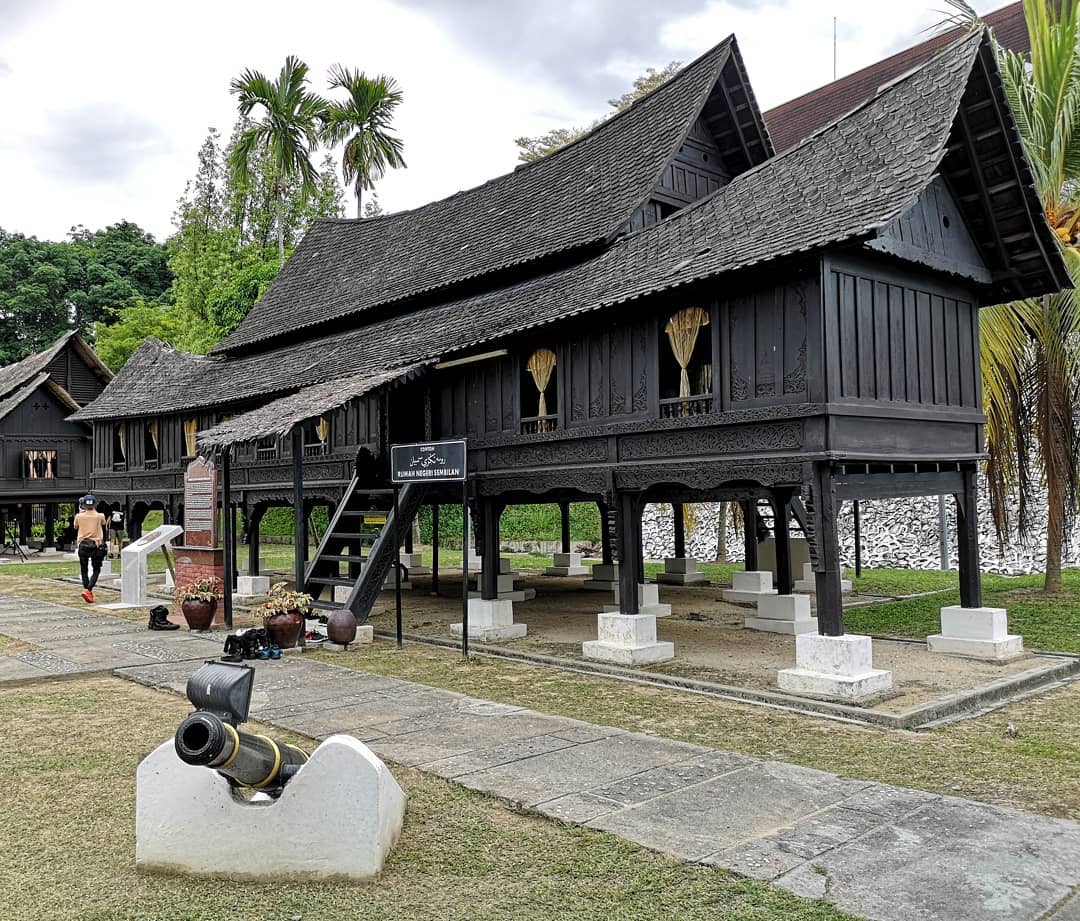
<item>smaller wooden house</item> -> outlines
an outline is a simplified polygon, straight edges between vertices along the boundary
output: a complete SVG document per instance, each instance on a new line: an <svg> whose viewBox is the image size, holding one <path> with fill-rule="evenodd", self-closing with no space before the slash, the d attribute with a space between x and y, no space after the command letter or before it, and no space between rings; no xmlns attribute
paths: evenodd
<svg viewBox="0 0 1080 921"><path fill-rule="evenodd" d="M90 489L92 431L88 424L67 420L70 415L97 398L113 377L109 370L75 331L70 331L45 350L0 369L0 520L3 524L4 543L16 539L25 546L29 539L36 508L40 508L46 526L45 545L54 545L57 508L59 503L73 503Z"/></svg>

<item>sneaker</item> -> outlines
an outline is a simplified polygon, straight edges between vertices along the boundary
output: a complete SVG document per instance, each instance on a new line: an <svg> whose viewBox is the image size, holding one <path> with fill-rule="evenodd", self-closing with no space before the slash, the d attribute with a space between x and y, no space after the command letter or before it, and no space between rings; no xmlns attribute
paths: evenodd
<svg viewBox="0 0 1080 921"><path fill-rule="evenodd" d="M326 636L316 631L308 631L305 635L305 640L308 645L316 645L325 642Z"/></svg>
<svg viewBox="0 0 1080 921"><path fill-rule="evenodd" d="M275 660L280 660L282 655L281 650L278 644L274 643L270 648L269 653L270 659Z"/></svg>
<svg viewBox="0 0 1080 921"><path fill-rule="evenodd" d="M93 592L89 589L83 589L81 594L84 601L89 604L94 602L94 597Z"/></svg>

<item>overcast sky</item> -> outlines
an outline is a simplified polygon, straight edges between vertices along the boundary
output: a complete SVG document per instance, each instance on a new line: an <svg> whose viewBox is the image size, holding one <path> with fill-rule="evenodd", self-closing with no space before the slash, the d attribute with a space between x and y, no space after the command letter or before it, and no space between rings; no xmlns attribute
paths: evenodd
<svg viewBox="0 0 1080 921"><path fill-rule="evenodd" d="M834 15L838 18L838 70L841 76L918 41L943 17L944 0L892 0L887 5L866 0L492 0L293 0L184 0L0 0L0 228L60 240L76 222L93 229L127 218L162 238L171 233L174 204L195 167L197 150L211 125L227 137L236 114L228 82L247 67L275 75L287 53L297 54L311 66L320 93L327 68L335 62L396 76L406 95L397 122L410 167L384 178L377 192L386 210L411 208L511 170L516 163L515 137L593 119L647 67L689 61L733 32L737 35L760 106L764 110L832 80ZM1004 0L974 0L980 14L1004 5Z"/></svg>

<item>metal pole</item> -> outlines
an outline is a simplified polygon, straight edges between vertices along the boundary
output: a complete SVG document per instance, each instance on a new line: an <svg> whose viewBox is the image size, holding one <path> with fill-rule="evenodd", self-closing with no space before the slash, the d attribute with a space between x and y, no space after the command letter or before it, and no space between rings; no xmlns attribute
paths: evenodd
<svg viewBox="0 0 1080 921"><path fill-rule="evenodd" d="M230 469L231 447L225 446L222 453L222 500L224 523L224 583L223 587L224 597L224 624L227 630L233 630L233 596L236 565L235 554L235 517L232 512L231 493L231 473Z"/></svg>
<svg viewBox="0 0 1080 921"><path fill-rule="evenodd" d="M938 495L939 507L939 544L940 566L940 571L949 571L950 567L948 538L947 527L947 508L945 495Z"/></svg>
<svg viewBox="0 0 1080 921"><path fill-rule="evenodd" d="M401 649L403 642L402 605L401 586L401 536L399 502L400 487L395 484L394 491L394 530L393 528L395 547L395 591L396 621L396 638L397 646Z"/></svg>
<svg viewBox="0 0 1080 921"><path fill-rule="evenodd" d="M469 568L468 564L469 532L468 495L467 480L462 480L462 623L462 653L464 657L468 658L468 647L469 625L468 621L469 593L468 580Z"/></svg>
<svg viewBox="0 0 1080 921"><path fill-rule="evenodd" d="M432 596L439 596L439 507L436 503L432 508Z"/></svg>
<svg viewBox="0 0 1080 921"><path fill-rule="evenodd" d="M862 556L861 533L861 516L859 500L855 499L853 503L854 535L855 549L855 574L856 578L861 578L862 574Z"/></svg>

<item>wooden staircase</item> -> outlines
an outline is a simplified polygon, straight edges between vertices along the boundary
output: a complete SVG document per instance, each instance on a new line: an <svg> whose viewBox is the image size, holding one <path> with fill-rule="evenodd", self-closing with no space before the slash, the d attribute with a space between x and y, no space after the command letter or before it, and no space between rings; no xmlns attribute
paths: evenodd
<svg viewBox="0 0 1080 921"><path fill-rule="evenodd" d="M337 508L321 541L305 572L305 589L316 598L314 606L321 610L349 609L361 624L366 621L395 559L393 488L361 488L358 478L354 477ZM408 484L401 488L399 496L399 533L402 541L421 505L425 487L417 484ZM336 587L349 587L349 593L345 602L333 602L333 594ZM321 597L328 592L328 600Z"/></svg>

